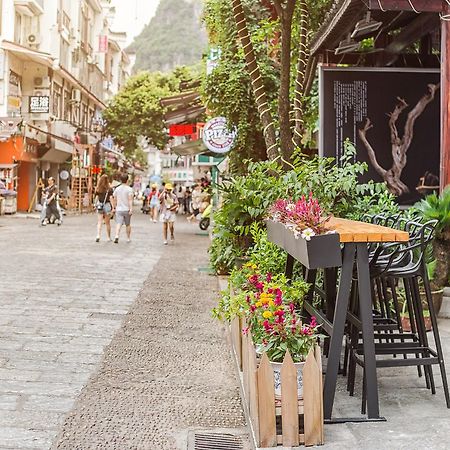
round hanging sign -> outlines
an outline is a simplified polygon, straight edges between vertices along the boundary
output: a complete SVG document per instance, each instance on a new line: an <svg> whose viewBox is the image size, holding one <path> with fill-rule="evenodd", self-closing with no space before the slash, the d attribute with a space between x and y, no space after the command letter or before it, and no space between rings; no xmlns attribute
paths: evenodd
<svg viewBox="0 0 450 450"><path fill-rule="evenodd" d="M208 121L203 128L203 141L205 145L211 152L218 153L226 153L233 147L237 134L236 128L230 131L228 128L226 119L223 117L217 117Z"/></svg>

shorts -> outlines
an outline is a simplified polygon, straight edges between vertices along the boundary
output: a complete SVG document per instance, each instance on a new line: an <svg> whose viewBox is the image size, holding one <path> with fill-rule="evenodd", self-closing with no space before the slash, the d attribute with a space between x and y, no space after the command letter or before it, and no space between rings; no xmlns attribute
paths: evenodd
<svg viewBox="0 0 450 450"><path fill-rule="evenodd" d="M115 214L116 219L116 223L120 225L124 225L129 226L131 222L131 216L128 211L116 211L116 216Z"/></svg>
<svg viewBox="0 0 450 450"><path fill-rule="evenodd" d="M171 223L175 222L176 214L174 211L166 211L165 213L161 213L160 218L160 222L164 222L163 223L167 222Z"/></svg>
<svg viewBox="0 0 450 450"><path fill-rule="evenodd" d="M98 205L97 207L97 212L98 214L102 214L103 216L108 215L110 215L112 210L112 207L110 203L106 203L102 206L103 205L100 205L100 210Z"/></svg>

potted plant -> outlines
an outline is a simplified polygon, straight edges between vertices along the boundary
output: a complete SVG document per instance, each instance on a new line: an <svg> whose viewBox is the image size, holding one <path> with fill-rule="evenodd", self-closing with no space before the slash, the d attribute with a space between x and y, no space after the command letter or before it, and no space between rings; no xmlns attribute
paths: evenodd
<svg viewBox="0 0 450 450"><path fill-rule="evenodd" d="M447 286L450 280L450 260L449 256L450 252L450 186L447 186L440 195L432 194L428 196L417 205L417 207L425 219L430 220L437 220L436 233L433 243L433 254L435 261L431 286L433 293L433 303L437 315L441 307L443 288Z"/></svg>
<svg viewBox="0 0 450 450"><path fill-rule="evenodd" d="M341 265L341 257L339 235L332 230L327 229L326 224L330 217L324 217L320 206L310 193L309 198L302 197L296 202L289 200L279 199L270 207L267 223L267 227L269 240L282 248L308 268L313 269L317 268L336 267Z"/></svg>
<svg viewBox="0 0 450 450"><path fill-rule="evenodd" d="M316 345L318 337L318 325L314 316L308 324L303 323L294 302L288 289L284 290L270 282L263 283L255 278L252 281L256 289L247 299L249 306L247 317L248 328L243 333L250 331L258 354L266 353L274 371L275 397L281 397L281 367L285 355L288 350L297 368L298 397L302 398L303 391L302 374L304 364L307 356L312 348ZM304 294L308 286L304 286Z"/></svg>
<svg viewBox="0 0 450 450"><path fill-rule="evenodd" d="M402 328L403 332L411 332L411 319L409 313L407 310L407 302L405 296L404 290L399 290L398 295L401 300L402 304L402 309L400 312L400 316ZM429 310L425 308L423 311L423 315L425 327L426 331L432 331L432 324ZM415 327L417 330L417 323L415 323Z"/></svg>

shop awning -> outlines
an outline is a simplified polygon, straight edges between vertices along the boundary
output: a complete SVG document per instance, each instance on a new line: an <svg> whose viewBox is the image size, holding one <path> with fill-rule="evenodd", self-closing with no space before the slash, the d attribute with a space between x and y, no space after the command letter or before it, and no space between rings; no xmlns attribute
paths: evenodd
<svg viewBox="0 0 450 450"><path fill-rule="evenodd" d="M55 163L63 163L65 162L72 157L72 153L69 153L65 151L58 150L54 148L50 148L40 159L40 160Z"/></svg>
<svg viewBox="0 0 450 450"><path fill-rule="evenodd" d="M203 153L208 152L207 148L204 144L202 140L197 140L193 141L189 141L185 143L171 148L172 152L180 156L192 156Z"/></svg>
<svg viewBox="0 0 450 450"><path fill-rule="evenodd" d="M20 45L6 40L3 40L1 43L0 48L6 51L10 52L19 58L23 60L32 61L46 66L53 69L54 63L54 58L50 54L34 50Z"/></svg>

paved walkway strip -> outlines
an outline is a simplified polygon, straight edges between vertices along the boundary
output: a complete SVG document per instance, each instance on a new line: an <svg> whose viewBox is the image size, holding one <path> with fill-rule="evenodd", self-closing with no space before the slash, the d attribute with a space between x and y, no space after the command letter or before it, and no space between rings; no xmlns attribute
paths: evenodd
<svg viewBox="0 0 450 450"><path fill-rule="evenodd" d="M45 450L50 448L66 415L89 378L98 368L105 346L109 344L150 272L162 253L160 242L160 226L139 215L134 218L134 242L116 245L105 241L94 243L96 216L67 217L62 227L51 226L39 229L37 220L0 216L0 449L20 450L24 449ZM114 274L122 281L117 284L113 282ZM141 257L145 247L145 258Z"/></svg>
<svg viewBox="0 0 450 450"><path fill-rule="evenodd" d="M196 430L208 431L232 429L240 434L246 433L237 380L229 349L224 339L223 329L211 318L210 311L217 298L217 279L197 269L207 265L208 237L194 235L193 226L184 225L183 233L178 232L176 244L168 246L113 340L106 350L101 368L83 390L74 408L67 417L53 449L159 450L186 449L189 435Z"/></svg>

